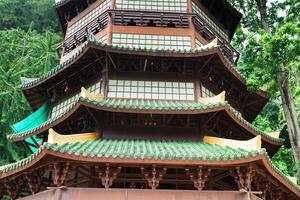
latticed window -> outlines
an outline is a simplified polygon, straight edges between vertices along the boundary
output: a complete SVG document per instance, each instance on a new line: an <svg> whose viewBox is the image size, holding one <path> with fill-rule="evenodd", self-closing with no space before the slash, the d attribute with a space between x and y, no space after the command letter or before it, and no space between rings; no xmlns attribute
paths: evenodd
<svg viewBox="0 0 300 200"><path fill-rule="evenodd" d="M216 95L213 93L208 89L202 85L201 86L201 96L207 98L208 97L212 97Z"/></svg>
<svg viewBox="0 0 300 200"><path fill-rule="evenodd" d="M88 23L94 20L107 10L110 8L110 0L106 0L98 6L93 10L79 20L69 27L68 28L67 33L67 37L71 36L72 35L78 31L86 26L87 26Z"/></svg>
<svg viewBox="0 0 300 200"><path fill-rule="evenodd" d="M98 82L94 84L88 88L89 91L96 94L100 94L101 92L101 86L100 82Z"/></svg>
<svg viewBox="0 0 300 200"><path fill-rule="evenodd" d="M127 10L138 10L153 11L172 12L187 12L187 0L116 0L116 9Z"/></svg>
<svg viewBox="0 0 300 200"><path fill-rule="evenodd" d="M226 40L229 41L229 37L228 36L214 21L200 8L193 2L192 3L192 7L193 13L195 13L205 20L212 28L213 29Z"/></svg>
<svg viewBox="0 0 300 200"><path fill-rule="evenodd" d="M113 33L112 43L120 46L131 47L139 48L156 49L169 49L176 50L187 49L191 49L191 37L187 36L182 36L160 35L156 35L134 34Z"/></svg>
<svg viewBox="0 0 300 200"><path fill-rule="evenodd" d="M125 80L109 80L108 97L111 98L122 98L145 99L149 99L172 100L194 100L194 83L180 82L175 82L153 81L147 81Z"/></svg>
<svg viewBox="0 0 300 200"><path fill-rule="evenodd" d="M64 113L71 108L73 104L77 101L80 96L80 93L78 93L74 95L73 96L66 99L58 103L52 108L51 117L52 118L56 117ZM100 82L97 82L95 83L89 87L88 88L89 91L94 93L99 94L101 93L101 86Z"/></svg>

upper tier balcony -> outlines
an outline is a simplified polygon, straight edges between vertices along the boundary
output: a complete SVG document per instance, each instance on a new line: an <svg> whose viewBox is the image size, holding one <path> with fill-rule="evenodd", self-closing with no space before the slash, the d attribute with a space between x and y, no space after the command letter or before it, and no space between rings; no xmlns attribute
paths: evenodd
<svg viewBox="0 0 300 200"><path fill-rule="evenodd" d="M58 48L62 50L62 56L66 55L74 49L84 43L87 39L88 31L95 35L105 29L108 25L115 26L137 26L144 27L173 28L181 29L184 28L188 29L186 33L190 32L192 34L191 30L195 30L208 42L212 41L213 39L218 38L218 43L221 47L223 54L232 62L236 62L239 57L239 53L230 45L229 40L228 33L220 27L216 25L216 23L206 15L204 11L199 12L200 7L196 7L192 13L165 12L151 11L116 10L108 9L99 13L87 22L79 26L75 29L72 27L76 27L76 23L69 27L66 36L65 40ZM112 30L108 29L106 33L107 44L111 44ZM194 27L196 29L191 29L191 22ZM192 44L197 42L192 40ZM157 33L159 35L159 29Z"/></svg>
<svg viewBox="0 0 300 200"><path fill-rule="evenodd" d="M222 35L221 32L217 31L215 31L212 25L207 22L204 18L197 14L196 13L193 17L193 22L196 30L205 38L209 41L214 40L212 39L218 38L218 43L221 47L222 51L227 58L232 62L236 63L238 60L240 55Z"/></svg>

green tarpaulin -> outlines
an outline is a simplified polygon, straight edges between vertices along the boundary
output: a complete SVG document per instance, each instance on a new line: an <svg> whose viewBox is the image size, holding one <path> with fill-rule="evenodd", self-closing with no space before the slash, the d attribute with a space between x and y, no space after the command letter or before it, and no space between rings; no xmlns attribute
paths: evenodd
<svg viewBox="0 0 300 200"><path fill-rule="evenodd" d="M48 120L51 106L49 102L46 103L36 111L30 115L26 118L19 122L11 126L11 127L15 132L16 133L22 133L26 131L28 131L35 128L39 126L43 123ZM29 138L25 139L26 142L31 144L34 145L35 145L33 139L37 141L35 142L39 142L42 140L41 139L35 136L31 137L33 138ZM29 146L32 151L35 152L36 150L36 148Z"/></svg>

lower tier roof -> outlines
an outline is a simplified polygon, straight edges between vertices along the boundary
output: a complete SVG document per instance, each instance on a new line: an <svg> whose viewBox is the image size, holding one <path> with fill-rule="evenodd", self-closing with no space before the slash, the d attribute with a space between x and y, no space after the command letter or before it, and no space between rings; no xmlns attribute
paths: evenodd
<svg viewBox="0 0 300 200"><path fill-rule="evenodd" d="M37 152L26 158L15 163L0 167L0 182L10 177L19 176L27 171L39 167L39 163L46 165L41 161L50 156L52 161L59 160L59 158L77 162L105 163L142 164L160 164L187 165L228 166L256 162L261 162L266 170L276 179L300 198L300 189L294 184L277 169L272 164L265 150L265 149L251 151L247 151L243 149L235 149L227 146L223 146L196 141L170 140L159 141L151 140L126 140L104 139L97 139L99 140L71 143L65 143L60 145L56 144L44 143Z"/></svg>
<svg viewBox="0 0 300 200"><path fill-rule="evenodd" d="M132 99L110 99L97 101L86 98L80 97L70 108L55 118L51 118L46 121L33 129L22 132L18 132L11 134L7 136L8 139L14 141L19 141L24 139L44 132L56 125L60 123L73 114L80 106L84 106L99 110L107 111L112 112L135 113L165 114L201 114L220 111L225 111L235 122L248 131L254 136L260 135L262 136L262 140L277 146L283 143L282 139L273 137L261 131L256 128L251 124L245 120L243 118L240 113L230 106L227 102L213 103L203 104L203 103L180 101L154 100Z"/></svg>

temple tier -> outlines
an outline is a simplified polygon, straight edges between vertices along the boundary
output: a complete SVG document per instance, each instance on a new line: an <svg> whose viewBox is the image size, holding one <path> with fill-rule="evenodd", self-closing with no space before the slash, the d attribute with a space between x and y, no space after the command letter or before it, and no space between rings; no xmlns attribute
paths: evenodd
<svg viewBox="0 0 300 200"><path fill-rule="evenodd" d="M146 1L126 0L56 0L55 7L64 36L64 41L57 47L61 63L43 76L38 78L21 78L23 92L34 112L23 120L12 125L14 133L7 136L11 142L22 142L32 154L27 158L11 164L0 167L0 195L9 195L11 199L83 199L99 199L99 197L111 199L215 199L255 199L294 200L300 198L300 191L292 177L286 177L272 165L270 159L284 142L277 132L265 133L254 127L251 123L270 98L263 90L253 93L248 91L244 78L234 69L240 54L229 44L242 16L224 0L220 1L200 0L150 0Z"/></svg>

